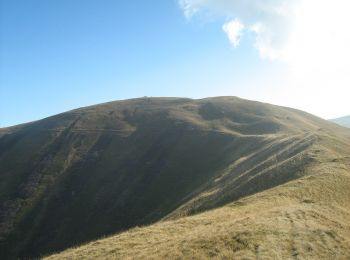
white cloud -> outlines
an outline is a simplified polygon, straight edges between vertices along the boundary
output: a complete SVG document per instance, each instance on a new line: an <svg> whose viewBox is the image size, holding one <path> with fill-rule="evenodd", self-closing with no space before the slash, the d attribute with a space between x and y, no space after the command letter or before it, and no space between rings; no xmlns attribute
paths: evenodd
<svg viewBox="0 0 350 260"><path fill-rule="evenodd" d="M227 35L230 41L234 47L237 47L239 45L242 34L243 28L244 30L244 25L237 19L233 20L231 20L231 21L224 24L222 28L223 30Z"/></svg>
<svg viewBox="0 0 350 260"><path fill-rule="evenodd" d="M274 99L265 101L269 102L290 105L327 117L332 117L350 113L350 103L347 99L350 95L350 32L349 28L350 20L350 1L346 0L181 0L188 14L195 15L210 13L235 21L239 20L246 27L243 31L234 26L232 30L228 30L228 24L224 25L224 29L233 45L237 46L242 34L249 32L255 34L255 42L254 46L259 52L262 58L281 61L288 65L289 73L280 84L273 93Z"/></svg>
<svg viewBox="0 0 350 260"><path fill-rule="evenodd" d="M211 13L224 16L234 20L239 19L241 23L247 25L248 29L256 34L256 41L255 46L259 51L262 57L274 59L281 57L281 50L284 46L289 35L294 14L295 7L296 7L299 0L222 0L180 0L179 2L187 18L190 18L194 15L202 13Z"/></svg>

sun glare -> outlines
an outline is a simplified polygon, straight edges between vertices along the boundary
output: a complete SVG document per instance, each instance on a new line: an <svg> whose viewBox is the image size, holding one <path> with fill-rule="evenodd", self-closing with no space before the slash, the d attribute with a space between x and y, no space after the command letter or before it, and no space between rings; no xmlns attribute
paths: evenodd
<svg viewBox="0 0 350 260"><path fill-rule="evenodd" d="M347 27L350 22L347 12L350 3L344 0L326 1L321 1L312 0L308 1L302 1L298 7L296 13L294 27L284 54L284 59L289 63L290 69L290 73L289 84L294 92L298 92L297 96L305 98L298 98L299 106L306 109L311 112L323 115L330 118L340 116L343 110L349 110L350 106L346 99L349 93L350 79L350 32Z"/></svg>

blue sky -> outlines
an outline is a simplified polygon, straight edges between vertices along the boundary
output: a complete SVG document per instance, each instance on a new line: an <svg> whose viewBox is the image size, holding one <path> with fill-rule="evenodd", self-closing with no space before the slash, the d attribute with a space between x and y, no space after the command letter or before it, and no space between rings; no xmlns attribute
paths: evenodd
<svg viewBox="0 0 350 260"><path fill-rule="evenodd" d="M146 96L176 96L198 98L210 96L231 95L285 105L283 98L275 93L283 93L283 79L288 71L287 65L281 61L263 58L256 47L256 35L252 32L248 32L240 39L239 46L233 46L223 30L223 25L233 19L232 15L216 12L210 12L210 8L200 6L191 6L196 9L206 8L206 12L189 16L182 4L175 0L128 1L97 0L1 0L0 83L0 128L39 119L75 108L115 100ZM297 102L286 104L308 110ZM349 111L339 111L333 115L342 115ZM320 111L317 115L328 116ZM192 3L188 0L187 7Z"/></svg>

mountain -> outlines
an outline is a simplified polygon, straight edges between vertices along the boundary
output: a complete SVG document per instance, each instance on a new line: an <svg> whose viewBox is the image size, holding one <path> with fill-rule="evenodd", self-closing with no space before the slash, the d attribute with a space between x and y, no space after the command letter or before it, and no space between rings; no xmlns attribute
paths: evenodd
<svg viewBox="0 0 350 260"><path fill-rule="evenodd" d="M38 257L124 231L119 235L62 253L59 258L96 258L158 256L163 259L168 254L181 257L200 256L206 257L223 255L248 256L253 253L264 256L275 250L277 256L309 254L339 254L349 252L350 230L349 186L350 132L346 129L301 111L232 97L219 97L196 100L181 98L145 98L113 102L74 110L38 121L0 130L0 258L7 259ZM136 227L154 224L144 228Z"/></svg>
<svg viewBox="0 0 350 260"><path fill-rule="evenodd" d="M350 114L349 116L339 117L341 118L339 118L329 120L340 125L346 127L350 128Z"/></svg>

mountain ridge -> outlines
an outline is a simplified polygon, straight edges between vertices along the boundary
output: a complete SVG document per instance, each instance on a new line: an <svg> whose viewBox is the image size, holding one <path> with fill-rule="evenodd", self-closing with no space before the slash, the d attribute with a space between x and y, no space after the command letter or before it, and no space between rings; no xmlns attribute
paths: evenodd
<svg viewBox="0 0 350 260"><path fill-rule="evenodd" d="M342 117L339 118L329 120L342 126L350 128L350 115Z"/></svg>

